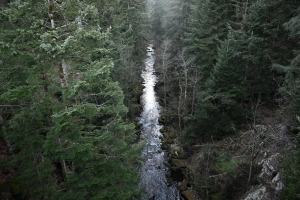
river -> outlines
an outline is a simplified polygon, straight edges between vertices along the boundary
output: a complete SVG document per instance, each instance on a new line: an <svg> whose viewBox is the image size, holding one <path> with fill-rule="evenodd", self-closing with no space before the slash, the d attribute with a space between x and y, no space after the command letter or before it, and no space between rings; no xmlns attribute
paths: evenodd
<svg viewBox="0 0 300 200"><path fill-rule="evenodd" d="M140 118L140 123L142 127L141 139L147 141L146 147L143 152L145 160L144 164L141 169L141 176L140 187L143 189L147 199L152 200L179 200L183 199L181 196L179 191L176 186L176 183L170 183L169 184L165 174L169 172L169 170L163 163L167 153L161 147L161 139L163 136L160 130L163 126L158 124L158 120L160 112L160 107L156 99L154 88L157 78L155 74L154 75L155 69L154 71L155 54L152 45L149 45L147 52L147 57L145 61L145 69L142 74L144 80L144 84L143 94L141 98L141 101L143 105L143 111Z"/></svg>

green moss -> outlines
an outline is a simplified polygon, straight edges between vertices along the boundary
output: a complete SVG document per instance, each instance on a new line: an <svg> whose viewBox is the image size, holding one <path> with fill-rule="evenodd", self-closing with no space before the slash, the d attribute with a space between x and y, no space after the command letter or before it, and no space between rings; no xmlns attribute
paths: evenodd
<svg viewBox="0 0 300 200"><path fill-rule="evenodd" d="M14 179L10 179L9 181L8 179L8 184L10 189L13 194L14 195L18 195L22 193L26 186L25 185L25 184L18 180Z"/></svg>
<svg viewBox="0 0 300 200"><path fill-rule="evenodd" d="M217 167L221 172L226 173L227 173L232 176L236 175L236 174L238 170L236 170L237 166L242 163L242 160L240 159L234 159L227 157L229 156L223 155L218 159L218 162L216 164Z"/></svg>
<svg viewBox="0 0 300 200"><path fill-rule="evenodd" d="M180 148L176 148L176 147L172 149L172 153L176 155L177 158L183 158L183 154L181 149Z"/></svg>
<svg viewBox="0 0 300 200"><path fill-rule="evenodd" d="M171 132L172 133L168 133L168 138L171 139L176 139L177 137L175 133Z"/></svg>
<svg viewBox="0 0 300 200"><path fill-rule="evenodd" d="M163 141L163 143L170 144L172 144L174 141L171 139L167 139Z"/></svg>
<svg viewBox="0 0 300 200"><path fill-rule="evenodd" d="M172 159L173 166L174 165L177 167L183 168L187 166L185 164L182 160L176 159Z"/></svg>
<svg viewBox="0 0 300 200"><path fill-rule="evenodd" d="M217 195L212 195L211 199L214 200L218 200L222 199L220 194L215 194Z"/></svg>

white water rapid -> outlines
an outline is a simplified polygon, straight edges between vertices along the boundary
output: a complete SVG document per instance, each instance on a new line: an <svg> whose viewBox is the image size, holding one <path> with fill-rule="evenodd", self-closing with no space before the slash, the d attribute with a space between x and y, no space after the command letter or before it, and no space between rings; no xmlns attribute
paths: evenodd
<svg viewBox="0 0 300 200"><path fill-rule="evenodd" d="M141 115L140 122L142 124L142 128L141 139L146 140L147 144L143 152L143 155L145 159L145 163L141 169L141 178L140 187L143 189L147 199L150 200L179 200L183 199L180 194L180 193L175 184L171 184L167 182L166 174L169 170L163 163L164 159L167 153L161 149L161 139L163 136L160 131L162 127L158 122L160 111L160 107L156 99L154 88L157 78L154 74L154 69L153 67L155 60L154 50L150 44L147 51L147 58L145 62L146 66L142 74L144 81L144 85L143 94L141 98L143 106L143 111Z"/></svg>

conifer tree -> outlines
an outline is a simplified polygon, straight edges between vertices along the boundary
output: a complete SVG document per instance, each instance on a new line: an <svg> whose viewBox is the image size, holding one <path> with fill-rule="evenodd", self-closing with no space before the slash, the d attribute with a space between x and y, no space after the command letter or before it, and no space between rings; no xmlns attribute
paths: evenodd
<svg viewBox="0 0 300 200"><path fill-rule="evenodd" d="M196 1L192 7L191 16L189 21L188 28L185 32L186 37L185 42L185 52L187 56L194 57L194 64L201 70L203 82L208 78L213 67L217 60L218 53L218 48L222 40L223 40L227 37L228 25L230 21L234 21L235 12L234 8L234 4L232 1L226 2L222 1L206 0L202 0L200 1Z"/></svg>
<svg viewBox="0 0 300 200"><path fill-rule="evenodd" d="M175 58L180 51L181 53L182 47L183 49L184 34L189 18L191 2L188 0L181 1L177 0L173 0L168 2L167 7L167 13L165 17L166 22L164 27L166 31L165 32L165 37L172 42L170 43L169 47L169 51L172 55L172 58L176 59Z"/></svg>
<svg viewBox="0 0 300 200"><path fill-rule="evenodd" d="M290 19L289 21L284 24L285 29L289 31L289 35L294 43L294 45L290 47L294 50L293 57L290 62L287 66L281 65L283 64L275 63L273 66L276 71L282 72L285 74L285 78L281 88L279 88L280 93L286 98L289 100L291 108L295 111L294 115L298 115L300 107L299 106L300 99L298 87L299 87L299 77L298 79L299 69L300 55L298 51L299 47L299 42L298 42L300 35L300 28L298 24L299 20L300 22L300 17L299 12L300 8L298 8L298 10L295 15L295 16Z"/></svg>
<svg viewBox="0 0 300 200"><path fill-rule="evenodd" d="M111 57L112 53L109 48L112 41L111 29L103 30L99 25L102 19L95 1L66 1L62 3L53 0L41 1L27 1L13 1L8 8L1 10L0 20L9 22L1 24L1 37L4 41L0 48L1 56L1 71L5 72L0 77L6 82L8 87L2 88L1 101L13 108L12 118L6 125L4 133L5 138L10 144L14 154L12 164L16 169L17 178L23 187L23 195L38 199L128 199L138 194L137 184L138 180L138 173L134 166L139 157L142 146L134 143L136 137L133 125L124 121L124 116L128 110L123 104L124 96L119 84L111 79L111 74L114 64Z"/></svg>
<svg viewBox="0 0 300 200"><path fill-rule="evenodd" d="M294 121L289 123L294 125L297 121L299 122L300 99L299 88L300 83L299 74L299 63L300 59L299 48L300 26L299 28L300 16L300 8L299 6L295 14L289 21L284 24L284 28L289 31L290 36L292 41L294 41L294 45L292 47L294 51L293 58L287 66L282 65L277 63L273 64L273 67L276 71L283 72L285 75L284 81L282 85L279 89L280 94L281 94L280 98L283 102L281 103L288 104L289 112L292 117ZM284 170L285 182L285 186L283 194L281 199L296 199L300 196L297 188L299 188L299 179L295 178L299 176L299 171L297 167L295 167L299 165L300 153L299 146L295 151L288 154L285 159Z"/></svg>
<svg viewBox="0 0 300 200"><path fill-rule="evenodd" d="M119 82L123 90L125 97L125 104L129 109L128 118L135 118L139 111L138 100L137 96L140 96L140 89L139 85L141 80L140 74L143 68L142 60L144 59L146 46L145 39L145 30L147 26L146 15L145 16L146 2L143 0L136 0L132 1L106 1L101 4L97 4L98 10L105 16L105 23L102 25L104 29L109 28L111 33L111 42L107 45L110 50L110 57L113 58L114 66L112 73L113 79Z"/></svg>
<svg viewBox="0 0 300 200"><path fill-rule="evenodd" d="M165 2L160 0L156 0L154 3L153 8L153 13L151 14L152 18L151 20L152 22L152 27L151 25L152 31L152 33L156 36L156 40L161 40L161 36L162 38L164 36L164 32L163 25L164 16L166 13L165 9L164 11L165 6Z"/></svg>
<svg viewBox="0 0 300 200"><path fill-rule="evenodd" d="M245 7L240 7L234 11L233 4L227 2L221 5L216 6L213 1L200 1L204 5L211 6L211 9L216 10L221 7L224 8L223 21L215 21L217 31L209 33L207 38L217 45L210 50L203 50L203 53L198 53L197 57L205 59L198 63L204 78L199 82L201 89L197 101L198 103L196 109L195 114L187 118L187 124L193 124L186 128L185 134L190 135L205 135L206 131L215 137L218 137L234 131L237 128L235 124L241 124L241 120L245 120L252 117L249 107L253 110L263 102L270 101L278 86L273 82L275 76L278 81L281 75L271 71L271 63L276 60L281 63L285 63L287 58L291 52L287 49L280 49L281 54L280 58L278 55L279 49L275 50L277 45L274 41L279 43L284 42L288 47L290 44L287 37L287 32L283 30L283 21L289 17L281 12L276 12L277 5L282 5L283 10L293 11L293 6L284 4L280 1L275 1L269 2L261 1L253 2L247 6L247 12L242 14L237 12L245 11ZM215 61L211 60L211 56L205 55L214 51ZM205 39L198 39L204 44L199 47L206 47ZM206 22L214 18L202 17L199 19L207 19ZM205 30L212 30L208 24ZM186 35L187 39L191 38L191 33ZM216 40L211 39L213 35L215 32ZM189 47L194 48L191 42ZM277 22L277 28L273 27ZM204 33L199 31L193 33ZM211 62L206 64L205 60ZM190 123L189 119L195 122ZM274 19L269 17L274 15ZM269 19L269 23L264 22ZM267 31L262 31L265 27ZM205 14L205 10L201 14ZM272 33L268 30L273 30ZM239 6L245 6L241 4Z"/></svg>

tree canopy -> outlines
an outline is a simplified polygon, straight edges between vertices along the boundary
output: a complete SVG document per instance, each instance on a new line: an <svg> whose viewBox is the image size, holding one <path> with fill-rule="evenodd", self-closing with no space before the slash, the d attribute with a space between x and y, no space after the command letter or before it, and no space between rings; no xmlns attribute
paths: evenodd
<svg viewBox="0 0 300 200"><path fill-rule="evenodd" d="M145 2L139 1L132 2L118 1L58 1L54 0L38 1L28 0L24 1L12 1L5 7L1 7L0 14L0 32L1 43L0 47L1 115L7 115L2 133L6 141L10 143L13 156L10 164L15 168L16 180L22 189L21 195L37 199L128 199L139 196L139 190L137 186L139 179L137 166L143 145L136 142L138 136L133 123L126 119L128 109L124 104L124 94L119 82L126 84L129 89L135 87L130 82L117 75L114 71L122 71L125 65L120 63L140 63L143 33L139 21L143 22L142 14ZM128 67L137 68L137 64ZM133 52L140 52L138 56ZM130 54L125 55L125 51Z"/></svg>

